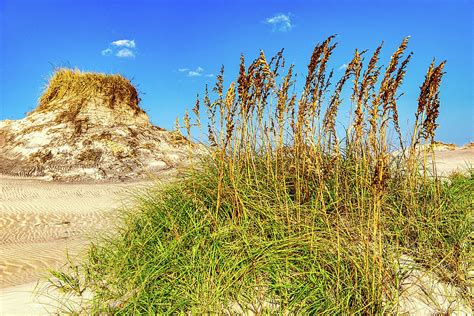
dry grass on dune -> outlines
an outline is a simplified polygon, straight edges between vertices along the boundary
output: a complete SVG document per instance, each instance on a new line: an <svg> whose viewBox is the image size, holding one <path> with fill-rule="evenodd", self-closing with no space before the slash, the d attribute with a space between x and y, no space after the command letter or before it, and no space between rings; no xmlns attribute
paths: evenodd
<svg viewBox="0 0 474 316"><path fill-rule="evenodd" d="M86 100L90 98L102 97L109 107L113 108L116 103L126 103L137 113L141 113L145 112L139 106L140 100L138 92L131 82L120 74L111 75L102 73L83 72L78 69L59 68L54 73L50 79L44 93L40 98L37 110L48 110L54 107L55 101L67 99L73 99Z"/></svg>

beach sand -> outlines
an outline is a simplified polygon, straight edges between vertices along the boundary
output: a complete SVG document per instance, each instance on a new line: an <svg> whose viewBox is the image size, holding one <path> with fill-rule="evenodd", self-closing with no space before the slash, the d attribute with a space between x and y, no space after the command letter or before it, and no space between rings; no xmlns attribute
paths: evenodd
<svg viewBox="0 0 474 316"><path fill-rule="evenodd" d="M31 291L40 279L44 279L49 269L61 267L67 260L66 254L73 258L81 254L88 244L88 239L104 230L111 230L118 221L118 208L132 204L134 192L150 186L154 182L150 182L75 184L51 182L35 179L0 176L0 314L42 314L47 304L37 304L32 301Z"/></svg>
<svg viewBox="0 0 474 316"><path fill-rule="evenodd" d="M471 168L474 168L474 148L471 144L467 146L461 147L454 150L438 150L435 152L436 170L437 174L441 176L447 176L454 172L458 172L462 173ZM430 161L432 159L427 159Z"/></svg>

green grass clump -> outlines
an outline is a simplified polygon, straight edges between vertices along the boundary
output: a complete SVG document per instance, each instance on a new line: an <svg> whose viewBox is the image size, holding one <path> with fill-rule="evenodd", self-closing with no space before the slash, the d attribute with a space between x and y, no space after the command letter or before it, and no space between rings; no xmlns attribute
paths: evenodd
<svg viewBox="0 0 474 316"><path fill-rule="evenodd" d="M290 91L294 81L291 65L282 79L278 73L285 63L281 51L268 63L263 53L247 67L242 56L239 78L225 92L223 88L223 70L217 78L214 102L206 91L203 101L208 115L209 154L177 181L142 197L139 207L124 213L124 222L117 232L92 245L85 261L71 264L67 277L57 272L50 285L78 294L90 290L94 298L82 307L92 313L142 314L229 314L253 312L257 314L380 314L396 312L402 278L398 264L401 255L409 256L422 268L432 271L445 281L460 287L460 295L470 300L468 273L470 266L474 182L472 176L459 176L442 182L432 167L423 162L432 152L439 105L438 92L444 63L430 66L421 90L410 144L402 143L396 105L398 88L401 84L411 54L402 59L407 43L406 38L395 52L383 75L377 64L381 47L377 48L364 71L362 53L356 51L343 76L329 95L332 72L326 74L327 62L336 45L331 37L313 50L304 87L299 97ZM344 86L352 78L353 119L342 140L338 136L335 122ZM388 131L392 128L399 137L400 155L392 154ZM183 125L190 137L192 125L200 125L204 120L192 121L186 112ZM201 101L192 109L199 119ZM376 86L379 75L383 80Z"/></svg>

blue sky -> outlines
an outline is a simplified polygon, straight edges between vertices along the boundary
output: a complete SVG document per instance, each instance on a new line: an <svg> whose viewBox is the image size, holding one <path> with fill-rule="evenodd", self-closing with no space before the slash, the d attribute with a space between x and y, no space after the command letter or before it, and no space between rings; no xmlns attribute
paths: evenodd
<svg viewBox="0 0 474 316"><path fill-rule="evenodd" d="M254 1L222 1L80 0L0 0L0 119L19 119L34 108L48 77L55 66L77 67L82 70L124 74L135 83L142 94L142 105L156 125L172 129L175 117L183 115L185 109L193 106L196 94L203 92L206 83L212 85L221 65L225 64L228 83L236 76L240 54L244 53L249 60L256 57L262 48L268 57L284 47L287 61L295 64L301 81L314 45L332 34L338 34L337 40L339 44L331 63L338 75L343 73L338 68L349 61L355 48L368 49L371 54L381 41L385 41L381 63L387 64L390 55L405 36L411 36L409 49L414 52L402 90L406 94L399 100L399 111L402 124L413 120L419 88L427 68L434 56L439 60L447 59L446 73L442 86L438 136L439 140L461 144L474 140L473 49L473 15L474 5L472 0L392 1L310 1L306 0Z"/></svg>

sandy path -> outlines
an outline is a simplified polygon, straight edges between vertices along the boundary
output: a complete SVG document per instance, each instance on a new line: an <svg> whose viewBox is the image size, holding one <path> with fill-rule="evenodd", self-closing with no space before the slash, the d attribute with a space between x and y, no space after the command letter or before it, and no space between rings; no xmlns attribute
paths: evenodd
<svg viewBox="0 0 474 316"><path fill-rule="evenodd" d="M0 314L33 314L37 314L45 309L37 309L43 305L32 303L30 292L39 279L45 276L49 268L58 268L66 262L66 253L73 257L78 255L86 248L88 237L106 229L111 229L118 220L116 209L131 204L135 192L150 186L152 182L93 184L69 184L49 182L38 180L0 176Z"/></svg>

